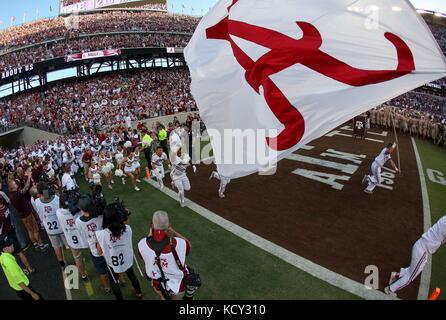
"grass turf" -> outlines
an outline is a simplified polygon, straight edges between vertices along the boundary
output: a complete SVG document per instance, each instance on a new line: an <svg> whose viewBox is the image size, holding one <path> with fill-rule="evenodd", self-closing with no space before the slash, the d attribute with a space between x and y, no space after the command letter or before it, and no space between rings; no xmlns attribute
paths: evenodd
<svg viewBox="0 0 446 320"><path fill-rule="evenodd" d="M432 224L434 224L442 217L446 214L446 186L434 182L429 179L427 175L427 169L431 169L441 171L446 177L446 149L437 146L428 141L417 139L416 142L420 155L426 178L431 210ZM431 281L431 292L437 287L442 288L443 291L446 290L446 275L445 271L446 263L446 248L442 247L433 256L432 274ZM446 293L442 292L440 299L446 299Z"/></svg>
<svg viewBox="0 0 446 320"><path fill-rule="evenodd" d="M136 244L147 234L153 212L160 209L168 212L172 226L192 242L191 256L187 259L187 263L193 267L201 274L203 285L196 293L196 299L329 299L358 299L358 297L315 278L241 239L186 208L181 208L177 202L144 182L140 183L141 190L138 194L132 190L129 181L123 186L120 179L116 178L113 191L105 189L104 194L108 201L113 201L114 197L118 195L132 212L130 221L133 231L133 240L136 250ZM71 290L73 299L113 299L114 297L100 289L100 282L98 277L95 273L88 252L85 252L88 273L90 277L89 291L82 282L79 290ZM135 265L135 270L141 283L145 299L158 299L147 280L140 276ZM124 297L128 299L133 298L129 281L123 290ZM80 182L82 190L87 190L86 183ZM144 268L140 260L140 268Z"/></svg>

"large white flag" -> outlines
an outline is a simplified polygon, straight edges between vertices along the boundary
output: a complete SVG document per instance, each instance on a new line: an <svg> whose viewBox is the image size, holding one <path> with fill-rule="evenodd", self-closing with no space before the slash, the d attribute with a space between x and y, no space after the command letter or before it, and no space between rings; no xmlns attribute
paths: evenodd
<svg viewBox="0 0 446 320"><path fill-rule="evenodd" d="M352 118L401 94L446 75L446 60L428 27L409 2L404 0L334 0L326 1L304 0L221 0L201 21L185 52L192 79L191 90L210 135L219 172L226 177L237 178L265 169L273 163Z"/></svg>

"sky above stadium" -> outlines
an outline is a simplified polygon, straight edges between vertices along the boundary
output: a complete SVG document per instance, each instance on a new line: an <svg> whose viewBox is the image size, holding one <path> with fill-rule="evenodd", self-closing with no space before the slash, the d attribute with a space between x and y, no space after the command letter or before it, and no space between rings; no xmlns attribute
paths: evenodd
<svg viewBox="0 0 446 320"><path fill-rule="evenodd" d="M0 30L13 26L43 18L54 16L59 13L59 0L13 0L9 1L3 0L0 5ZM169 6L169 10L179 13L198 15L204 14L219 0L168 0ZM446 0L411 0L415 7L423 9L446 13Z"/></svg>

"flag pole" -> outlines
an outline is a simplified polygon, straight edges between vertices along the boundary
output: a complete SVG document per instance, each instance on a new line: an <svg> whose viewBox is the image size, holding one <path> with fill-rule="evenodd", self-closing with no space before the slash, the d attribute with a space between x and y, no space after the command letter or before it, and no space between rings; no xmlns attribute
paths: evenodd
<svg viewBox="0 0 446 320"><path fill-rule="evenodd" d="M391 114L393 125L395 140L395 141L397 145L398 169L400 170L399 172L401 176L402 171L401 171L400 154L398 138L396 130L395 122L394 111L395 113L394 108L391 113Z"/></svg>

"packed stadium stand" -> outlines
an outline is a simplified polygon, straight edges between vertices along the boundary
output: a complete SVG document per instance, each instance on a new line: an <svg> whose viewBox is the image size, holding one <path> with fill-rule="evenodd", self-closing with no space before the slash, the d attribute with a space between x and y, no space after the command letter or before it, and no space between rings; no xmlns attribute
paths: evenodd
<svg viewBox="0 0 446 320"><path fill-rule="evenodd" d="M60 84L54 83L49 87L31 93L25 92L1 99L0 106L2 131L8 130L24 123L51 131L63 132L80 132L87 127L108 125L122 121L129 113L133 121L183 111L197 110L189 91L189 76L185 69L174 71L159 71L149 70L127 74L111 74L104 76L91 78L87 81L70 81ZM62 16L30 23L8 29L0 34L0 71L75 53L109 49L129 48L168 47L185 47L199 21L198 18L180 15L173 15L162 12L133 10L118 10L110 12L88 12L76 17L76 21L69 21ZM445 108L446 79L430 84L438 90L423 87L386 103L405 111L409 109L438 123L444 124L446 115ZM443 50L446 52L446 26L428 19L428 24ZM66 1L65 5L72 4L77 1ZM104 108L109 112L104 116Z"/></svg>

